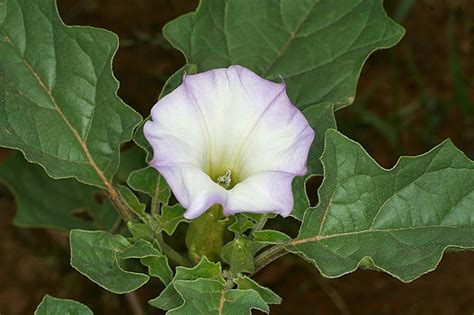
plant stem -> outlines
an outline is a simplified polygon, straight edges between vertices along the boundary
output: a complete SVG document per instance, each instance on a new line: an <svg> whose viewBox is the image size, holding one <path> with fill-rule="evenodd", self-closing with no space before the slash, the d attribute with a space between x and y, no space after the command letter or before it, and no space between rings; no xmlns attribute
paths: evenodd
<svg viewBox="0 0 474 315"><path fill-rule="evenodd" d="M105 184L106 184L107 191L112 202L119 215L125 223L126 222L131 221L133 216L132 215L128 206L123 200L115 188L110 182L106 182Z"/></svg>
<svg viewBox="0 0 474 315"><path fill-rule="evenodd" d="M270 215L268 214L263 214L259 221L256 224L252 229L251 232L252 235L255 232L259 231L263 229L267 221L270 217Z"/></svg>
<svg viewBox="0 0 474 315"><path fill-rule="evenodd" d="M178 265L182 266L189 267L193 266L192 262L184 256L182 255L171 247L165 242L161 233L156 234L156 240L158 243L160 247L163 252L167 257Z"/></svg>
<svg viewBox="0 0 474 315"><path fill-rule="evenodd" d="M192 262L198 263L204 255L211 261L218 261L220 258L222 248L226 242L230 240L233 235L226 229L229 224L229 220L223 215L223 211L221 205L214 205L204 213L189 224L185 239L188 250L188 255Z"/></svg>
<svg viewBox="0 0 474 315"><path fill-rule="evenodd" d="M254 263L255 265L255 270L252 276L262 269L263 268L272 262L283 256L284 256L289 253L288 252L285 247L283 242L283 244L274 245L255 257Z"/></svg>

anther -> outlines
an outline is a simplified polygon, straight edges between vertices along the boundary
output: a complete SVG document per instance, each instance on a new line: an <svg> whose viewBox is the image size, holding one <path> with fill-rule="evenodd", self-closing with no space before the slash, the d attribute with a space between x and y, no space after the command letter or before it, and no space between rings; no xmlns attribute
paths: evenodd
<svg viewBox="0 0 474 315"><path fill-rule="evenodd" d="M228 168L225 173L225 175L219 176L216 181L219 185L226 189L230 189L229 188L231 184L231 172Z"/></svg>

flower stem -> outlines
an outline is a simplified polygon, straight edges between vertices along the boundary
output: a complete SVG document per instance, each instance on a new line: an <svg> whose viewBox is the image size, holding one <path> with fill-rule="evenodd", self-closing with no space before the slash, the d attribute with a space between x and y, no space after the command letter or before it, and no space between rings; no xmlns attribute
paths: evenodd
<svg viewBox="0 0 474 315"><path fill-rule="evenodd" d="M190 258L192 262L197 263L200 261L202 256L206 256L209 260L214 261L220 260L221 249L229 239L230 233L227 229L230 220L224 217L221 205L215 205L209 209L199 217L190 223L186 234L186 245L188 249Z"/></svg>
<svg viewBox="0 0 474 315"><path fill-rule="evenodd" d="M182 255L171 247L165 242L161 233L156 234L156 240L164 254L171 260L178 265L182 266L189 267L193 266L193 264L189 259Z"/></svg>
<svg viewBox="0 0 474 315"><path fill-rule="evenodd" d="M271 247L264 251L260 254L256 256L254 261L255 269L254 273L252 275L256 274L258 272L263 268L272 262L283 256L284 256L289 253L288 252L285 247L284 244L279 244Z"/></svg>

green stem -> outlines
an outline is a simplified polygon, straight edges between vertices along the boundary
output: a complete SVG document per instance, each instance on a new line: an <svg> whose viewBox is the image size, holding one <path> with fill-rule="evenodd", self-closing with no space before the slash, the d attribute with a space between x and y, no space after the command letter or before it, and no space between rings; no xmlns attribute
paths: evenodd
<svg viewBox="0 0 474 315"><path fill-rule="evenodd" d="M264 251L260 254L256 256L254 261L255 269L254 274L253 272L252 276L258 272L263 268L272 262L283 256L284 256L289 253L288 252L285 247L284 244L279 244L271 247Z"/></svg>
<svg viewBox="0 0 474 315"><path fill-rule="evenodd" d="M160 184L162 179L160 174L158 177L156 189L153 197L151 201L151 209L150 211L153 217L154 217L159 214L160 201L159 197L161 192Z"/></svg>
<svg viewBox="0 0 474 315"><path fill-rule="evenodd" d="M193 263L187 258L179 253L171 247L165 242L161 233L156 234L156 240L158 243L160 247L163 252L167 257L178 265L182 266L189 267L193 266Z"/></svg>
<svg viewBox="0 0 474 315"><path fill-rule="evenodd" d="M268 214L263 214L259 221L257 222L253 228L252 227L251 234L253 234L255 232L259 231L263 229L266 223L270 217L270 215Z"/></svg>
<svg viewBox="0 0 474 315"><path fill-rule="evenodd" d="M198 263L202 256L206 256L209 260L214 261L220 260L221 249L229 238L230 232L226 229L230 221L224 217L221 205L215 205L209 209L199 217L191 222L189 225L186 236L186 243L191 261Z"/></svg>

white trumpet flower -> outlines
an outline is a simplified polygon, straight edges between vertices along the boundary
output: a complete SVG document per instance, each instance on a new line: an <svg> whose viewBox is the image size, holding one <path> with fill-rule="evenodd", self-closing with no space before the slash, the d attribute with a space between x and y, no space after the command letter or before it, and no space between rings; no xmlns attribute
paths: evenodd
<svg viewBox="0 0 474 315"><path fill-rule="evenodd" d="M186 219L194 219L216 204L221 204L225 215L246 212L260 213L273 212L285 217L289 215L293 207L293 197L291 183L294 177L303 175L307 172L306 163L310 146L314 138L314 133L304 116L291 102L286 93L284 83L275 83L264 79L246 68L239 66L232 66L225 69L216 69L193 75L185 75L182 84L172 92L158 101L151 111L151 120L144 125L144 133L154 150L154 155L150 164L163 175L180 204L187 209L184 215Z"/></svg>

